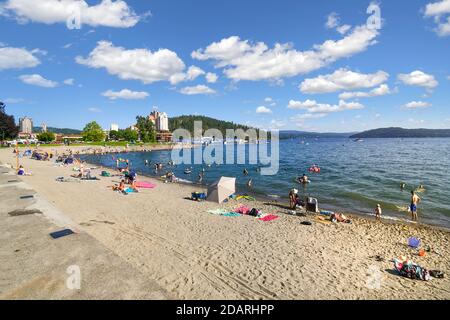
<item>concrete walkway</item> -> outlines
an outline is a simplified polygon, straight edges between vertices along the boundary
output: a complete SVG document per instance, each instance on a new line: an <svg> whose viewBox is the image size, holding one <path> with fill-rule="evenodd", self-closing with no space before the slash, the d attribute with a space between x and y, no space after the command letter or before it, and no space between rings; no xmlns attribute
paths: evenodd
<svg viewBox="0 0 450 320"><path fill-rule="evenodd" d="M6 166L0 166L0 299L166 299L170 298L165 291L154 282L104 246L97 240L85 233L79 232L77 226L60 212L50 203L43 199L30 188ZM68 228L78 233L53 240L48 233ZM80 289L76 289L80 278ZM78 269L81 275L78 279Z"/></svg>

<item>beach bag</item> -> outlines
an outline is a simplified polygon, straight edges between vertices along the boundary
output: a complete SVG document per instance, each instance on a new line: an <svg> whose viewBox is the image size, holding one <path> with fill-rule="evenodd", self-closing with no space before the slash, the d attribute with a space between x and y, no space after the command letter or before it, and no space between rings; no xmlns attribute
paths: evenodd
<svg viewBox="0 0 450 320"><path fill-rule="evenodd" d="M248 215L253 216L255 217L259 215L259 210L258 210L254 208L252 208L248 214Z"/></svg>
<svg viewBox="0 0 450 320"><path fill-rule="evenodd" d="M102 178L103 177L110 177L111 175L109 172L103 171L101 173Z"/></svg>
<svg viewBox="0 0 450 320"><path fill-rule="evenodd" d="M311 212L319 213L318 204L318 200L316 198L312 198L308 197L307 200L306 207L306 211Z"/></svg>
<svg viewBox="0 0 450 320"><path fill-rule="evenodd" d="M206 200L206 194L204 193L195 192L191 193L191 199L197 201L201 201Z"/></svg>

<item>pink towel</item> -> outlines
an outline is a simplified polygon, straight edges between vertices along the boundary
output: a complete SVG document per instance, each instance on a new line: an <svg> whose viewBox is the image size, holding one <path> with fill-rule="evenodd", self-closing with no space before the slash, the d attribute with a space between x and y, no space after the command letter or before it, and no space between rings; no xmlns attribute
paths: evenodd
<svg viewBox="0 0 450 320"><path fill-rule="evenodd" d="M156 186L156 185L149 182L136 182L136 187L139 188L149 188L147 189L155 188Z"/></svg>
<svg viewBox="0 0 450 320"><path fill-rule="evenodd" d="M245 215L249 213L251 209L245 206L246 205L242 205L236 209L235 212L238 213Z"/></svg>
<svg viewBox="0 0 450 320"><path fill-rule="evenodd" d="M277 216L272 214L270 214L262 218L259 218L259 220L267 222L270 221L274 220L280 217Z"/></svg>

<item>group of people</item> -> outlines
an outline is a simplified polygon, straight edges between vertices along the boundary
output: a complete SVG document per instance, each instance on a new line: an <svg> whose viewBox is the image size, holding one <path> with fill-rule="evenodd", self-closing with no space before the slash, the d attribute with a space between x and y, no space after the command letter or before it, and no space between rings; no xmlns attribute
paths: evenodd
<svg viewBox="0 0 450 320"><path fill-rule="evenodd" d="M418 206L421 201L421 199L416 192L417 191L412 190L411 193L410 201L410 205L408 206L408 210L411 214L411 220L414 221L418 221L418 215L417 210L418 212ZM374 210L374 214L377 220L381 220L382 213L382 209L380 204L377 204L376 208Z"/></svg>

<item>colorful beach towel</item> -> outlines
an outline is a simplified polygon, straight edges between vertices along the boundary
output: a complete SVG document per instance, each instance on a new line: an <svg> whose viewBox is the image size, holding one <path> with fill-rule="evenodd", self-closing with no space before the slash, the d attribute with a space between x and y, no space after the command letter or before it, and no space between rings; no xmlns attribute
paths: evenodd
<svg viewBox="0 0 450 320"><path fill-rule="evenodd" d="M249 213L251 209L244 205L241 205L241 206L237 208L234 212L236 213L243 214L245 215Z"/></svg>
<svg viewBox="0 0 450 320"><path fill-rule="evenodd" d="M128 188L123 191L126 191L124 192L128 194L131 193L137 193L137 191L131 188Z"/></svg>
<svg viewBox="0 0 450 320"><path fill-rule="evenodd" d="M228 217L240 217L241 215L241 214L233 212L228 212L230 213L223 214L223 216Z"/></svg>
<svg viewBox="0 0 450 320"><path fill-rule="evenodd" d="M261 218L259 218L259 220L267 222L272 221L279 218L278 216L272 214L268 214L270 215L267 215Z"/></svg>
<svg viewBox="0 0 450 320"><path fill-rule="evenodd" d="M139 188L151 189L156 187L156 185L149 182L145 182L143 181L141 182L136 182L136 187Z"/></svg>
<svg viewBox="0 0 450 320"><path fill-rule="evenodd" d="M239 200L244 199L250 201L255 201L255 198L247 195L240 195L236 197L236 200Z"/></svg>

